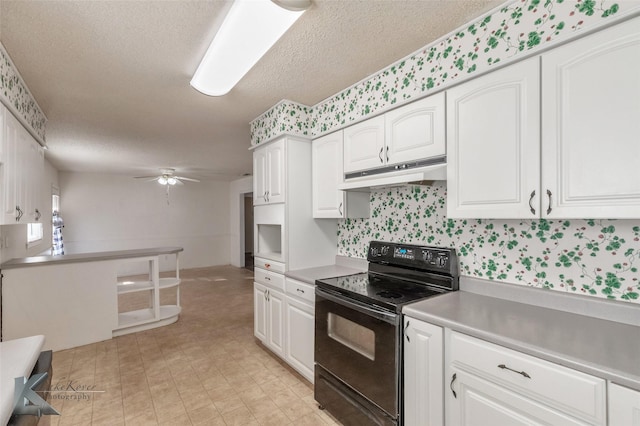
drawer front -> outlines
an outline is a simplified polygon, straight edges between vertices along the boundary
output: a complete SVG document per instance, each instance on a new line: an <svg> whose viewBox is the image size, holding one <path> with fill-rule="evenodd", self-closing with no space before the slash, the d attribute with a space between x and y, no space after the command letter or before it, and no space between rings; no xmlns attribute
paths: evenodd
<svg viewBox="0 0 640 426"><path fill-rule="evenodd" d="M272 261L272 260L256 257L255 256L254 263L254 267L284 274L285 270L285 266L284 263Z"/></svg>
<svg viewBox="0 0 640 426"><path fill-rule="evenodd" d="M454 366L477 374L558 409L596 424L606 424L605 380L599 378L478 339L452 331L449 344L451 361Z"/></svg>
<svg viewBox="0 0 640 426"><path fill-rule="evenodd" d="M304 300L315 304L315 286L295 280L288 278L287 277L285 281L286 291L287 294Z"/></svg>
<svg viewBox="0 0 640 426"><path fill-rule="evenodd" d="M284 275L274 272L255 267L254 270L254 280L257 282L267 286L284 292L285 287L284 284Z"/></svg>

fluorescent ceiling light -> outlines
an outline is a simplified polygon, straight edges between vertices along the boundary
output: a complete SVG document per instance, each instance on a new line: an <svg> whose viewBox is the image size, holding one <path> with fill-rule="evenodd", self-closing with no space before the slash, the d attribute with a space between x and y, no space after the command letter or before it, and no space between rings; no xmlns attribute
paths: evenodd
<svg viewBox="0 0 640 426"><path fill-rule="evenodd" d="M207 95L214 96L221 96L227 94L292 25L303 13L310 4L310 0L235 0L224 21L203 58L190 83L195 89Z"/></svg>

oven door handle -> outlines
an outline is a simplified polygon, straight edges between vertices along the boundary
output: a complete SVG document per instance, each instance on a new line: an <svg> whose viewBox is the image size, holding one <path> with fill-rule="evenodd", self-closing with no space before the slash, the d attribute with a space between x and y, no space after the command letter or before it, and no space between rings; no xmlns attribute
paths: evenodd
<svg viewBox="0 0 640 426"><path fill-rule="evenodd" d="M348 308L353 309L359 312L390 324L397 325L399 324L399 315L379 309L374 306L371 306L351 299L347 300L341 297L335 295L325 290L316 287L316 295Z"/></svg>

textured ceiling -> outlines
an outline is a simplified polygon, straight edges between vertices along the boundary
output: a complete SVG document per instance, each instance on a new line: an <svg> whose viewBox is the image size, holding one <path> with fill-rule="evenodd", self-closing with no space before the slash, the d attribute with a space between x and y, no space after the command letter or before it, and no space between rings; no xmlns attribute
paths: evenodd
<svg viewBox="0 0 640 426"><path fill-rule="evenodd" d="M0 39L47 117L47 157L59 170L127 174L152 174L162 167L176 167L178 174L202 178L233 179L251 171L251 154L249 150L249 122L282 99L313 105L406 56L501 3L495 0L313 0L313 5L227 96L217 98L205 96L190 87L189 80L230 5L229 1L153 0L104 1L0 0Z"/></svg>

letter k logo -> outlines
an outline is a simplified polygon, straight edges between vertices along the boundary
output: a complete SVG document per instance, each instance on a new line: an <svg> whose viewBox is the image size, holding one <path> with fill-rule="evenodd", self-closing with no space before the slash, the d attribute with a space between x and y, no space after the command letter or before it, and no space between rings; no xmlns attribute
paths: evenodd
<svg viewBox="0 0 640 426"><path fill-rule="evenodd" d="M20 415L34 415L39 417L43 414L54 415L60 414L33 390L37 386L47 377L47 372L35 374L27 380L24 376L15 378L14 407L13 414Z"/></svg>

